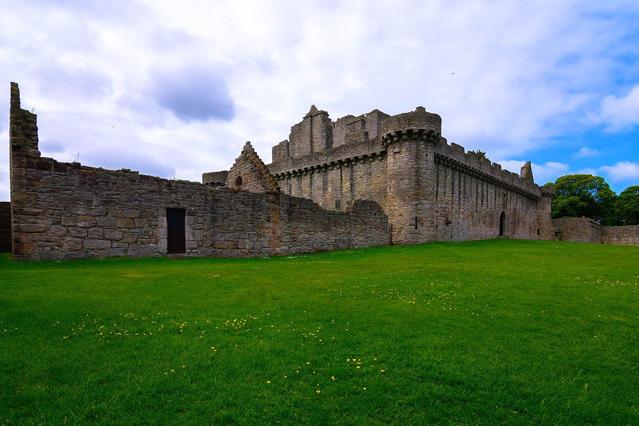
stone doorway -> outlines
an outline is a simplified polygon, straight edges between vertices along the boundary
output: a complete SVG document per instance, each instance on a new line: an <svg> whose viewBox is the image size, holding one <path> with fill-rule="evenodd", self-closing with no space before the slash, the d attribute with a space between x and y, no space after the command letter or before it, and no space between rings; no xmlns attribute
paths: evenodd
<svg viewBox="0 0 639 426"><path fill-rule="evenodd" d="M504 211L502 211L500 215L499 224L499 236L501 237L505 236L506 216Z"/></svg>
<svg viewBox="0 0 639 426"><path fill-rule="evenodd" d="M185 253L185 209L175 208L167 208L167 252L170 254L181 254Z"/></svg>

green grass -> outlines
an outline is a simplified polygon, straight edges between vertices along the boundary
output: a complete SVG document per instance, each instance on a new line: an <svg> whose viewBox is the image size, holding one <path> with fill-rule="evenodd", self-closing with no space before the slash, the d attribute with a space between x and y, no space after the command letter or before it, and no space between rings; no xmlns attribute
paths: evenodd
<svg viewBox="0 0 639 426"><path fill-rule="evenodd" d="M123 259L56 262L17 262L0 257L0 423L61 424L65 423L246 424L280 423L293 424L383 424L466 423L639 424L639 247L520 241L486 241L354 250L303 256L262 259Z"/></svg>

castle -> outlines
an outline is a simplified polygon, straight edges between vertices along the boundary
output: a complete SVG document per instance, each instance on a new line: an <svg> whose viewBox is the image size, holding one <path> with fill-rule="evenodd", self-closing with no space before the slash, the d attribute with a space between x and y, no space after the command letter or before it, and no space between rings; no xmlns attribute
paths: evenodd
<svg viewBox="0 0 639 426"><path fill-rule="evenodd" d="M530 161L523 166L519 175L503 170L500 166L441 137L441 117L420 107L411 112L391 116L376 109L361 116L345 116L332 122L327 112L314 107L291 129L290 138L272 147L272 164L264 164L248 142L230 170L204 173L200 183L146 176L130 170L106 170L42 157L38 148L37 116L21 108L18 84L11 83L10 120L10 178L11 182L10 225L12 252L17 259L55 259L118 256L155 256L169 254L193 256L263 256L390 244L410 244L433 241L457 241L505 237L523 239L553 239L555 233L550 215L552 194L534 183Z"/></svg>

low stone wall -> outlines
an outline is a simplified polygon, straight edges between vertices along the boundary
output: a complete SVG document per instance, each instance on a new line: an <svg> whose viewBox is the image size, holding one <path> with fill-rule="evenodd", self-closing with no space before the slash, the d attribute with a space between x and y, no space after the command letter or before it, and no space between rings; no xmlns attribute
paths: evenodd
<svg viewBox="0 0 639 426"><path fill-rule="evenodd" d="M603 227L602 238L602 242L606 244L635 245L639 245L639 225L629 225L627 226L615 226Z"/></svg>
<svg viewBox="0 0 639 426"><path fill-rule="evenodd" d="M555 219L551 220L555 229L555 237L557 240L564 241L592 243L602 243L602 228L600 224L590 218L584 217L565 217L563 218Z"/></svg>
<svg viewBox="0 0 639 426"><path fill-rule="evenodd" d="M128 170L115 171L83 166L77 163L61 163L49 158L39 158L36 151L30 150L27 155L13 155L13 224L14 256L21 259L59 259L119 256L158 256L167 254L167 208L185 208L186 256L218 256L223 257L275 255L388 244L388 220L378 204L371 202L356 202L351 210L339 213L325 210L311 201L278 193L252 193L212 187L195 182L177 181L142 175Z"/></svg>
<svg viewBox="0 0 639 426"><path fill-rule="evenodd" d="M9 202L0 202L0 253L5 252L11 252L11 206Z"/></svg>

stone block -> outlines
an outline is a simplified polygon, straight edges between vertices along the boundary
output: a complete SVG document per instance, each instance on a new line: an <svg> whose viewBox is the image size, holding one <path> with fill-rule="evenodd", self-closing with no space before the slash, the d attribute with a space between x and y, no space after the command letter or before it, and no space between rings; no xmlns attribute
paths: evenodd
<svg viewBox="0 0 639 426"><path fill-rule="evenodd" d="M215 241L214 246L214 248L219 249L224 249L228 248L228 242L226 241Z"/></svg>
<svg viewBox="0 0 639 426"><path fill-rule="evenodd" d="M47 229L47 225L45 224L34 224L24 223L26 224L21 224L15 225L15 232L34 233L42 233L46 231Z"/></svg>
<svg viewBox="0 0 639 426"><path fill-rule="evenodd" d="M65 238L62 248L66 251L77 250L81 250L83 247L83 240L79 238Z"/></svg>
<svg viewBox="0 0 639 426"><path fill-rule="evenodd" d="M146 257L153 256L157 251L157 247L150 246L146 245L132 245L128 247L127 256L140 257Z"/></svg>
<svg viewBox="0 0 639 426"><path fill-rule="evenodd" d="M61 237L65 236L67 232L67 228L63 226L57 225L53 225L49 227L49 230L50 234L56 237Z"/></svg>
<svg viewBox="0 0 639 426"><path fill-rule="evenodd" d="M83 248L86 249L103 249L110 248L111 246L111 242L107 240L97 239L87 239L83 240Z"/></svg>
<svg viewBox="0 0 639 426"><path fill-rule="evenodd" d="M136 225L134 219L130 218L119 218L117 219L116 220L116 226L119 228L132 228Z"/></svg>
<svg viewBox="0 0 639 426"><path fill-rule="evenodd" d="M83 228L78 228L72 227L74 228L68 228L68 232L69 236L76 238L83 238L87 236L87 229Z"/></svg>
<svg viewBox="0 0 639 426"><path fill-rule="evenodd" d="M81 215L77 217L77 226L80 227L86 227L84 228L92 227L96 225L96 220L94 217L87 215Z"/></svg>
<svg viewBox="0 0 639 426"><path fill-rule="evenodd" d="M89 229L88 230L88 238L91 239L103 239L104 237L104 233L103 229L99 228L91 228Z"/></svg>
<svg viewBox="0 0 639 426"><path fill-rule="evenodd" d="M117 241L121 240L123 236L123 232L116 230L108 229L104 231L104 238L108 240Z"/></svg>

